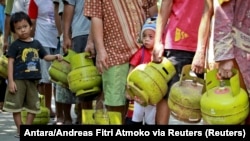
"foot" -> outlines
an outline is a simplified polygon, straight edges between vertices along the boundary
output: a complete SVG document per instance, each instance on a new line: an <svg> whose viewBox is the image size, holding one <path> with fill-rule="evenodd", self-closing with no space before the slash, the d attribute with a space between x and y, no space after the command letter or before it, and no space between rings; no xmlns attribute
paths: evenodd
<svg viewBox="0 0 250 141"><path fill-rule="evenodd" d="M57 120L56 125L63 125L64 123L60 121L58 121Z"/></svg>
<svg viewBox="0 0 250 141"><path fill-rule="evenodd" d="M50 118L55 118L56 115L55 114L51 109L50 111Z"/></svg>
<svg viewBox="0 0 250 141"><path fill-rule="evenodd" d="M64 120L61 118L57 118L56 123L56 125L63 125L64 124Z"/></svg>
<svg viewBox="0 0 250 141"><path fill-rule="evenodd" d="M14 135L14 137L19 138L20 138L20 133L19 135L18 133Z"/></svg>

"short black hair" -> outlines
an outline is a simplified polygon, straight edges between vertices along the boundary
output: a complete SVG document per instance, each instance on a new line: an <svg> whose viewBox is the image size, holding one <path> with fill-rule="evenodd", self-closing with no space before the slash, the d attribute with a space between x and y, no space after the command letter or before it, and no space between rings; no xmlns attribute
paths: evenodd
<svg viewBox="0 0 250 141"><path fill-rule="evenodd" d="M13 13L10 18L10 30L14 33L15 33L15 29L14 24L23 20L26 20L31 27L32 25L32 23L30 18L25 12L21 11L19 12Z"/></svg>

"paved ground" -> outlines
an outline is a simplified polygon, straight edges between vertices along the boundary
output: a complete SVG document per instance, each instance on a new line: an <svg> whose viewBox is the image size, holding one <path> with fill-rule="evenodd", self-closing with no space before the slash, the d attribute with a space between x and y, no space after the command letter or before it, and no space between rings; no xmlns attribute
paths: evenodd
<svg viewBox="0 0 250 141"><path fill-rule="evenodd" d="M11 113L3 112L4 113L0 113L0 140L3 141L18 141L19 139L14 137L14 136L16 132L16 128L14 123L13 118ZM194 124L182 122L173 118L172 116L170 119L170 124L173 125L182 125L187 124L192 125ZM73 111L74 105L73 106L71 112L73 118L75 121L76 116ZM195 123L198 124L202 124L202 120L200 123ZM54 110L54 103L52 107ZM51 119L51 122L53 122L53 119ZM53 99L52 101L54 101Z"/></svg>
<svg viewBox="0 0 250 141"><path fill-rule="evenodd" d="M16 126L15 126L13 118L11 113L6 112L2 112L2 114L0 111L0 141L19 141L19 138L16 138L14 137L16 133ZM75 122L76 115L73 113L73 109L74 105L73 105L71 113L73 118L73 122ZM50 119L50 123L54 122L54 119ZM52 107L54 110L55 108L54 103L53 102ZM54 101L53 99L52 101Z"/></svg>

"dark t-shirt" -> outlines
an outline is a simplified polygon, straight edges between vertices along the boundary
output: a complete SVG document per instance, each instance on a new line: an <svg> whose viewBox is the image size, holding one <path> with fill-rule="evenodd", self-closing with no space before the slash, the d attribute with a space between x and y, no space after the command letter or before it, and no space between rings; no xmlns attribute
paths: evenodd
<svg viewBox="0 0 250 141"><path fill-rule="evenodd" d="M16 81L17 79L36 80L41 79L40 64L40 57L42 60L47 53L39 41L34 39L33 41L29 42L22 41L18 39L17 40L13 42L10 46L8 50L7 57L15 58L14 59L13 73L13 77Z"/></svg>

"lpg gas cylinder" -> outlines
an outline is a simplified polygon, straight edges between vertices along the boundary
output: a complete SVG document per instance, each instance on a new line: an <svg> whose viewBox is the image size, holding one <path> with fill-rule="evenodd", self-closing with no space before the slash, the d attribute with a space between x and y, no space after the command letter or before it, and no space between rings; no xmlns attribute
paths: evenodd
<svg viewBox="0 0 250 141"><path fill-rule="evenodd" d="M229 79L225 80L221 80L217 79L216 74L217 76L218 71L216 68L215 70L209 71L206 75L206 92L202 95L200 103L201 105L201 111L203 120L205 124L217 124L221 125L230 124L230 125L243 124L248 115L249 111L249 103L248 96L245 90L240 87L239 74L238 70L234 69L233 72L234 75Z"/></svg>
<svg viewBox="0 0 250 141"><path fill-rule="evenodd" d="M191 70L191 65L185 65L182 69L182 73L180 77L180 80L172 85L170 91L168 100L168 104L171 111L171 114L177 119L186 122L191 123L195 123L200 122L201 119L200 102L201 97L205 90L205 80L202 78L197 77Z"/></svg>
<svg viewBox="0 0 250 141"><path fill-rule="evenodd" d="M43 95L39 94L40 104L40 113L36 114L36 117L34 119L32 124L39 125L47 125L49 123L50 117L50 113L49 109L45 106L45 99ZM25 123L26 122L27 112L28 111L24 110L21 113L21 118L23 123Z"/></svg>
<svg viewBox="0 0 250 141"><path fill-rule="evenodd" d="M176 71L174 65L166 58L164 56L162 62L157 64L158 63L151 62L147 64L141 64L139 65L128 74L127 80L128 90L127 88L128 93L132 98L136 96L141 102L140 104L145 106L149 104L153 105L159 102L166 93L168 89L167 82L175 75Z"/></svg>
<svg viewBox="0 0 250 141"><path fill-rule="evenodd" d="M8 59L5 55L1 55L0 58L0 76L6 79L7 79L8 75L7 73L8 65Z"/></svg>
<svg viewBox="0 0 250 141"><path fill-rule="evenodd" d="M85 96L98 93L102 90L100 89L101 85L101 76L98 72L97 68L94 65L94 63L92 59L88 57L91 55L87 52L82 52L84 53L79 53L75 55L73 55L70 59L71 66L72 70L71 71L68 75L67 80L68 78L69 88L72 92L76 93L76 96Z"/></svg>
<svg viewBox="0 0 250 141"><path fill-rule="evenodd" d="M71 57L77 53L75 52L74 51L69 49L67 53L63 56L63 60L62 61L54 60L49 68L49 70L50 80L55 83L64 87L68 88L68 83L67 76L70 71L71 71L70 58Z"/></svg>

